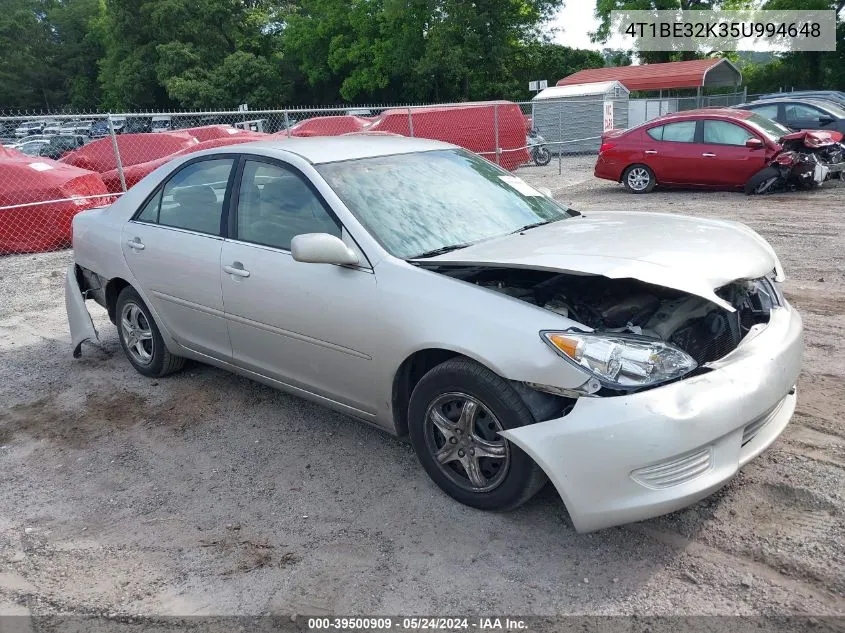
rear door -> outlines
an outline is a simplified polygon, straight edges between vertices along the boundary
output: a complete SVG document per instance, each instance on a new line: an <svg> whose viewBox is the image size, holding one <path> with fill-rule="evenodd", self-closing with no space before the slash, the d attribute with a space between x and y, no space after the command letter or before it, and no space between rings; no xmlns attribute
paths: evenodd
<svg viewBox="0 0 845 633"><path fill-rule="evenodd" d="M703 173L708 185L724 187L741 187L756 173L766 165L765 141L761 137L739 124L723 120L713 119L706 119L701 122L702 157L706 160L703 166ZM745 148L745 142L751 138L756 138L764 144L758 149Z"/></svg>
<svg viewBox="0 0 845 633"><path fill-rule="evenodd" d="M132 220L125 225L122 237L122 247L125 259L146 297L173 337L186 348L227 361L231 359L231 347L223 311L220 262L222 243L221 228L224 205L227 201L235 157L218 155L191 161L172 174L147 200Z"/></svg>
<svg viewBox="0 0 845 633"><path fill-rule="evenodd" d="M651 167L655 174L658 183L691 185L702 184L699 173L702 150L695 142L697 121L687 120L663 124L646 129L644 136L644 163Z"/></svg>

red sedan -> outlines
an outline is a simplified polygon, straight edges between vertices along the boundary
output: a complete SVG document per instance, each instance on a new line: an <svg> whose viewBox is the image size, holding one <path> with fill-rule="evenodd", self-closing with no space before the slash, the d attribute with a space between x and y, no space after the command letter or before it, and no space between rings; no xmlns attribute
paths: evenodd
<svg viewBox="0 0 845 633"><path fill-rule="evenodd" d="M768 165L774 155L781 149L778 140L790 131L777 123L750 111L729 109L700 109L662 116L629 130L612 130L604 134L594 172L596 177L623 183L628 191L634 193L648 193L657 185L721 189L742 188L751 176Z"/></svg>

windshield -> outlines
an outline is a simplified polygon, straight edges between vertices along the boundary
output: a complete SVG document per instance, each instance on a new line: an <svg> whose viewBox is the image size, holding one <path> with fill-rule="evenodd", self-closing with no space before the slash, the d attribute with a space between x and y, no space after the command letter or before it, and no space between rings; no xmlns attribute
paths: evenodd
<svg viewBox="0 0 845 633"><path fill-rule="evenodd" d="M564 219L574 214L533 189L521 180L480 157L463 150L439 150L361 159L318 165L317 169L356 217L390 254L402 258L412 258L440 249L469 244L510 233L528 225Z"/></svg>
<svg viewBox="0 0 845 633"><path fill-rule="evenodd" d="M773 141L776 142L783 136L792 132L788 128L770 119L756 113L752 113L745 121Z"/></svg>
<svg viewBox="0 0 845 633"><path fill-rule="evenodd" d="M845 109L833 101L809 101L807 102L817 106L838 119L845 118Z"/></svg>

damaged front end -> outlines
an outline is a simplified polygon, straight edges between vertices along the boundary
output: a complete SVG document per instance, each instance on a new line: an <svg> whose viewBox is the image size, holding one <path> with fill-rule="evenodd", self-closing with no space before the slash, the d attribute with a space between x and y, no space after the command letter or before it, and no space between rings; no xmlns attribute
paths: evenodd
<svg viewBox="0 0 845 633"><path fill-rule="evenodd" d="M627 278L611 279L603 276L496 267L443 265L426 267L435 271L552 311L574 322L569 327L539 333L545 343L562 357L588 371L593 376L576 392L531 383L530 388L570 397L585 395L618 395L630 393L708 371L708 363L720 360L733 351L752 330L768 323L771 310L785 303L774 274L751 280L737 280L715 290L719 304L700 296Z"/></svg>

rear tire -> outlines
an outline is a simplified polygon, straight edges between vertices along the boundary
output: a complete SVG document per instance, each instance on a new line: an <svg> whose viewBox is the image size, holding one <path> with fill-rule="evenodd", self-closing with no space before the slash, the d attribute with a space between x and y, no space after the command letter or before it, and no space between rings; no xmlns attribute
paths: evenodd
<svg viewBox="0 0 845 633"><path fill-rule="evenodd" d="M770 192L777 179L781 178L778 170L772 167L766 167L755 174L749 179L744 188L746 195L757 195Z"/></svg>
<svg viewBox="0 0 845 633"><path fill-rule="evenodd" d="M129 361L138 372L149 377L162 377L179 370L184 366L186 359L170 353L166 347L160 332L149 310L140 296L132 287L128 286L119 293L116 305L116 323L121 345Z"/></svg>
<svg viewBox="0 0 845 633"><path fill-rule="evenodd" d="M640 194L651 192L657 184L653 170L646 165L642 164L635 164L626 168L622 177L622 181L627 191L631 193Z"/></svg>
<svg viewBox="0 0 845 633"><path fill-rule="evenodd" d="M485 367L467 358L453 358L431 369L417 384L411 396L409 407L409 432L411 443L423 467L434 482L446 493L461 503L484 510L510 510L522 505L541 489L547 478L541 468L522 450L498 435L498 431L533 424L535 420L519 395L508 382Z"/></svg>

